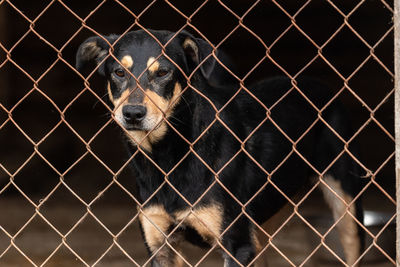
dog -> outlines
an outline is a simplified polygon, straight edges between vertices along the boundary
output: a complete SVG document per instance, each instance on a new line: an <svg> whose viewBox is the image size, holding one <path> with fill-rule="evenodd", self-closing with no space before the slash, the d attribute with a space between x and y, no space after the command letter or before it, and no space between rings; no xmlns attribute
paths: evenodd
<svg viewBox="0 0 400 267"><path fill-rule="evenodd" d="M105 77L108 96L114 108L112 116L124 132L142 206L139 210L139 221L144 240L152 259L151 266L183 266L184 261L180 255L180 244L185 240L201 246L220 247L225 266L253 266L263 249L257 236L261 225L269 220L289 202L293 207L296 194L308 185L318 183L337 223L337 227L344 250L346 263L350 266L358 266L362 243L361 224L363 216L359 198L355 199L361 188L358 166L344 150L344 141L352 134L347 112L336 100L325 107L331 98L325 85L311 79L292 80L286 77L276 77L264 80L246 88L235 80L227 77L228 57L205 41L185 31L177 32L146 30L131 31L122 36L116 35L90 37L80 45L76 57L76 66L79 71L89 62L95 62L99 73Z"/></svg>

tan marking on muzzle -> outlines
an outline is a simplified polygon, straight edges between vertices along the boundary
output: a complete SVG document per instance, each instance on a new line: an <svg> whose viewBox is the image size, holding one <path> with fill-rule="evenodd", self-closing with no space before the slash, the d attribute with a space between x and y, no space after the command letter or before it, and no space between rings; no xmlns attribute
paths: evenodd
<svg viewBox="0 0 400 267"><path fill-rule="evenodd" d="M111 90L111 86L109 82L107 84L107 89L109 98L111 102L115 105L113 96Z"/></svg>
<svg viewBox="0 0 400 267"><path fill-rule="evenodd" d="M172 97L168 100L160 96L156 93L150 90L145 90L145 96L143 101L143 105L145 105L147 110L146 119L154 122L153 129L147 136L147 132L134 130L135 131L130 131L128 136L133 144L138 144L146 150L151 152L151 145L161 140L165 135L168 129L167 124L163 119L163 117L168 118L172 115L174 107L179 103L182 90L181 85L176 81Z"/></svg>
<svg viewBox="0 0 400 267"><path fill-rule="evenodd" d="M122 109L124 105L128 103L128 100L129 96L131 93L129 89L125 89L127 90L123 91L120 97L116 99L113 98L110 91L109 90L110 98L110 99L114 105L114 108L113 113L116 119L117 122L118 120L121 124L123 119ZM130 133L136 131L132 131L128 133L127 134L129 138L129 139L133 141L132 138L133 137L135 138L137 142L139 142L144 138L136 137L134 133Z"/></svg>
<svg viewBox="0 0 400 267"><path fill-rule="evenodd" d="M147 66L149 71L153 73L157 71L159 68L159 63L154 57L150 57L147 62Z"/></svg>
<svg viewBox="0 0 400 267"><path fill-rule="evenodd" d="M127 103L128 101L129 96L131 93L129 89L125 89L127 90L124 90L119 98L115 99L114 100L113 102L115 107L118 109L122 109L123 104Z"/></svg>
<svg viewBox="0 0 400 267"><path fill-rule="evenodd" d="M128 69L132 67L133 65L133 60L131 56L129 55L124 56L121 60L121 63L124 67Z"/></svg>
<svg viewBox="0 0 400 267"><path fill-rule="evenodd" d="M129 139L133 145L137 145L137 144L141 147L150 152L152 151L152 147L150 142L149 139L149 135L147 135L147 132L139 130L132 130L128 132L127 135Z"/></svg>
<svg viewBox="0 0 400 267"><path fill-rule="evenodd" d="M174 88L173 94L169 102L169 107L166 113L167 118L171 116L174 108L180 101L181 91L182 93L182 88L180 84L181 83L176 82Z"/></svg>

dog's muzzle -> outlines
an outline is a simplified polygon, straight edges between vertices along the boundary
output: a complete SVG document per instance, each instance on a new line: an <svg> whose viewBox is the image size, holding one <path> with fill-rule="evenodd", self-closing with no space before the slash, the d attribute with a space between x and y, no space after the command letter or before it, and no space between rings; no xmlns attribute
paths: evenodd
<svg viewBox="0 0 400 267"><path fill-rule="evenodd" d="M140 129L142 125L142 121L143 121L147 113L147 110L145 106L139 105L125 105L122 109L122 113L124 121L124 123L127 129Z"/></svg>

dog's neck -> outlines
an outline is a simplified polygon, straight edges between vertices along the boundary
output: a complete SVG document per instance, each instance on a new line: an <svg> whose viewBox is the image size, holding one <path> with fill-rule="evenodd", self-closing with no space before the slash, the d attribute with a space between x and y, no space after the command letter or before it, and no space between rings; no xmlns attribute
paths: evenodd
<svg viewBox="0 0 400 267"><path fill-rule="evenodd" d="M190 87L184 92L183 97L179 103L175 108L173 114L169 119L168 129L164 137L152 145L151 151L145 151L136 155L133 160L136 171L137 180L143 200L149 196L150 192L154 192L165 181L165 174L171 173L168 178L173 183L173 179L179 179L182 186L189 177L181 177L178 169L187 164L193 165L195 169L198 163L193 162L193 158L199 157L192 151L203 153L197 149L205 150L210 150L210 148L205 148L201 145L205 138L210 138L209 133L216 130L208 128L215 119L215 113L214 108L209 101L216 103L217 99L205 99L212 96L212 92L219 89L211 87L205 80L197 80L191 84L196 88L204 88L198 92ZM196 175L205 177L206 175L202 173L208 170L201 168L196 171ZM130 154L136 153L137 147L134 145L130 144ZM209 108L210 112L203 112Z"/></svg>

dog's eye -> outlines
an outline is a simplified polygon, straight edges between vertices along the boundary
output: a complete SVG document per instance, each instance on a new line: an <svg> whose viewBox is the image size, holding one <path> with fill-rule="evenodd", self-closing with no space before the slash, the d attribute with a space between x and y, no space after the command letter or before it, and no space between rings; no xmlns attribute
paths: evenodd
<svg viewBox="0 0 400 267"><path fill-rule="evenodd" d="M124 77L125 75L125 71L121 69L118 69L113 72L119 77Z"/></svg>
<svg viewBox="0 0 400 267"><path fill-rule="evenodd" d="M165 70L159 70L159 72L158 70L156 74L157 76L158 77L162 77L168 74L169 72Z"/></svg>

